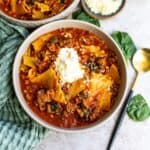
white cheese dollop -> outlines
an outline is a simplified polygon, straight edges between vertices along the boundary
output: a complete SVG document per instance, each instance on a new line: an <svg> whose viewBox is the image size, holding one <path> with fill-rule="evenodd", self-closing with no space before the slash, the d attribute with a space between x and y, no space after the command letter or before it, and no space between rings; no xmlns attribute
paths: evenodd
<svg viewBox="0 0 150 150"><path fill-rule="evenodd" d="M71 83L81 78L83 78L84 73L84 69L83 71L81 64L79 62L79 58L77 52L72 48L61 48L57 58L55 62L57 72L59 73L61 81L62 84L67 83L65 82Z"/></svg>
<svg viewBox="0 0 150 150"><path fill-rule="evenodd" d="M90 9L91 9L91 11L97 14L100 13L103 15L108 15L116 12L121 5L122 4L122 0L85 0L85 1Z"/></svg>

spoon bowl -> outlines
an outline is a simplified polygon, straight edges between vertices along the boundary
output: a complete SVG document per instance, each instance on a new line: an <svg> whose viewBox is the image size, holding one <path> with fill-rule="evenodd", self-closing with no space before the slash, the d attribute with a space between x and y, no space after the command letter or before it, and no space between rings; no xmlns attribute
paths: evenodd
<svg viewBox="0 0 150 150"><path fill-rule="evenodd" d="M145 48L138 50L135 54L132 61L133 66L137 72L145 72L150 71L150 49L146 48Z"/></svg>

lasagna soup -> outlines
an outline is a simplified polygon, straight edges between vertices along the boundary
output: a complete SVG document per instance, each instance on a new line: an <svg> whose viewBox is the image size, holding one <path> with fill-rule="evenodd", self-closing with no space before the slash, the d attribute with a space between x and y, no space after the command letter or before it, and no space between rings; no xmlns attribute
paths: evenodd
<svg viewBox="0 0 150 150"><path fill-rule="evenodd" d="M74 0L0 0L0 9L10 16L14 17L15 18L26 20L38 20L54 16L61 12L69 6L73 1Z"/></svg>
<svg viewBox="0 0 150 150"><path fill-rule="evenodd" d="M117 96L120 84L120 76L117 57L113 51L109 48L105 42L93 33L88 31L76 28L62 28L43 35L31 43L30 47L26 51L22 58L22 62L20 66L20 79L22 92L27 103L34 113L44 120L53 125L65 128L73 128L85 126L94 122L103 117L108 112L109 112Z"/></svg>

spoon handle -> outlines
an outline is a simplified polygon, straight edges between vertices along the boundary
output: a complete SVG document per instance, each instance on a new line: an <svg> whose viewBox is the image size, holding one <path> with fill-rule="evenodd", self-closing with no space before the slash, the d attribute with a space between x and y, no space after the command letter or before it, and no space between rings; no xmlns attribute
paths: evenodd
<svg viewBox="0 0 150 150"><path fill-rule="evenodd" d="M113 143L115 139L117 134L122 122L123 122L124 117L126 112L127 106L133 94L133 90L130 90L130 91L127 96L125 101L124 102L122 106L118 117L114 128L109 141L107 148L107 150L110 150Z"/></svg>

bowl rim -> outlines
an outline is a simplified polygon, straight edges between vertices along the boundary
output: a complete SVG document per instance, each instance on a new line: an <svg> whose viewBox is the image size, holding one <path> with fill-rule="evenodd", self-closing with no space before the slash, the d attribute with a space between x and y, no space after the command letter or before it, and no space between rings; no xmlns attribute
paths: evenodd
<svg viewBox="0 0 150 150"><path fill-rule="evenodd" d="M94 129L98 127L110 119L113 114L119 109L121 104L125 98L127 94L127 68L125 59L121 51L121 50L117 44L112 38L111 36L101 29L96 26L89 23L77 20L67 19L63 20L61 20L52 22L42 26L32 32L24 41L19 48L14 60L13 67L12 75L13 83L14 90L18 100L20 104L24 110L28 115L31 118L39 124L49 129L51 129L54 131L56 131L66 133L76 133L86 131L90 131L88 130ZM23 52L23 47L26 46L26 47L30 45L32 41L30 40L35 34L36 38L37 38L41 36L37 36L37 34L45 30L43 29L47 28L49 29L43 34L45 34L52 31L50 28L51 25L60 24L65 23L64 22L69 23L67 22L71 23L83 25L86 25L97 30L99 30L109 39L110 39L117 49L121 57L123 63L125 74L125 79L124 88L122 93L121 98L117 104L115 109L106 113L109 115L104 118L103 118L101 122L95 122L89 125L77 128L63 128L55 126L52 124L48 123L45 121L35 113L33 112L26 102L25 98L23 96L21 89L20 84L16 84L18 83L17 80L19 81L20 80L15 77L19 77L19 66L17 69L18 64L17 59L21 57L19 53L21 53L22 56L25 51L25 49ZM57 27L60 28L64 28L62 27ZM101 119L97 120L100 121ZM20 92L18 91L19 89L20 91ZM20 67L20 64L19 65Z"/></svg>
<svg viewBox="0 0 150 150"><path fill-rule="evenodd" d="M68 15L69 15L70 12L73 12L77 5L79 4L80 0L74 0L68 7L61 12L51 17L46 18L38 20L24 20L12 17L13 16L10 16L6 13L0 9L0 16L1 16L17 24L18 23L24 25L22 26L26 25L24 26L28 25L29 27L33 25L36 26L42 25L46 23L51 21L58 20L58 19L66 17Z"/></svg>

